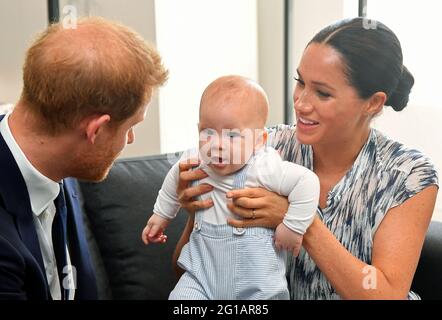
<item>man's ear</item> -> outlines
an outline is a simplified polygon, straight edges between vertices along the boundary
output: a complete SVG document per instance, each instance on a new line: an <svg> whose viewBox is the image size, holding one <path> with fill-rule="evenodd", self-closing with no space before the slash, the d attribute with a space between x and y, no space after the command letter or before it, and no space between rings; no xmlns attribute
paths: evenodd
<svg viewBox="0 0 442 320"><path fill-rule="evenodd" d="M95 115L88 118L87 119L85 125L85 131L88 141L92 144L94 144L96 139L98 135L103 129L106 124L108 124L111 118L109 114L106 114L102 115Z"/></svg>
<svg viewBox="0 0 442 320"><path fill-rule="evenodd" d="M376 116L379 112L381 112L384 106L387 99L387 95L383 92L375 92L370 98L366 109L366 113L372 117Z"/></svg>

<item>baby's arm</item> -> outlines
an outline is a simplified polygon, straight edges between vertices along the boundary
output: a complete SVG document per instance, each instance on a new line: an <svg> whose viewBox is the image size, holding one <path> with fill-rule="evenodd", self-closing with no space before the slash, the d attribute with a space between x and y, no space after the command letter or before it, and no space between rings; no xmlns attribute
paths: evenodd
<svg viewBox="0 0 442 320"><path fill-rule="evenodd" d="M275 233L275 245L279 250L283 249L292 252L293 256L298 256L302 243L303 235L299 233L288 228L284 223L280 223L277 227Z"/></svg>
<svg viewBox="0 0 442 320"><path fill-rule="evenodd" d="M142 233L142 239L145 244L154 243L165 243L167 240L167 235L164 234L164 231L169 224L169 220L158 215L154 213L150 218L147 223L147 224Z"/></svg>
<svg viewBox="0 0 442 320"><path fill-rule="evenodd" d="M282 223L277 228L275 232L275 244L278 249L285 249L292 252L294 256L298 256L302 242L303 235L312 222L314 218L317 209L319 198L320 186L318 177L311 171L301 166L288 162L283 162L286 168L285 172L282 176L280 195L288 195L289 205L288 211Z"/></svg>
<svg viewBox="0 0 442 320"><path fill-rule="evenodd" d="M153 214L148 221L146 226L143 231L141 236L143 241L146 245L149 243L166 243L167 237L164 232L169 223L176 215L180 207L176 191L179 177L179 162L177 162L169 171L158 194L154 207Z"/></svg>
<svg viewBox="0 0 442 320"><path fill-rule="evenodd" d="M286 249L292 251L295 256L299 253L303 235L312 222L315 215L318 204L320 187L318 178L313 172L302 166L287 161L283 161L280 157L269 157L259 168L259 182L268 189L288 197L290 205L283 221L277 228L275 234L275 245L280 249Z"/></svg>

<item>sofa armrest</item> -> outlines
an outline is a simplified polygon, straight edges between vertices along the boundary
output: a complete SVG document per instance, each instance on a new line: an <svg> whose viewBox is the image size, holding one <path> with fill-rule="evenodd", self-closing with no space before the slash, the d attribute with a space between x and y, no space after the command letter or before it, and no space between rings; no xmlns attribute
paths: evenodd
<svg viewBox="0 0 442 320"><path fill-rule="evenodd" d="M421 298L425 300L442 299L442 226L442 222L432 221L428 230L417 269L413 281L412 290L420 295Z"/></svg>

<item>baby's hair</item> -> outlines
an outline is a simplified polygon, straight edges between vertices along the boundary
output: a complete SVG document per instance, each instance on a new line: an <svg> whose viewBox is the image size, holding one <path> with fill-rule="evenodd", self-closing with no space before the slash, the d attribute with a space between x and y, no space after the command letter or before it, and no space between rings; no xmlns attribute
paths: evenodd
<svg viewBox="0 0 442 320"><path fill-rule="evenodd" d="M259 103L254 104L256 107L254 111L261 119L262 117L264 124L267 119L269 102L266 93L260 85L251 79L237 75L229 75L227 76L223 76L215 80L207 86L202 95L200 102L200 113L203 106L207 104L207 102L215 98L227 101L235 99L240 101L254 98L258 98Z"/></svg>

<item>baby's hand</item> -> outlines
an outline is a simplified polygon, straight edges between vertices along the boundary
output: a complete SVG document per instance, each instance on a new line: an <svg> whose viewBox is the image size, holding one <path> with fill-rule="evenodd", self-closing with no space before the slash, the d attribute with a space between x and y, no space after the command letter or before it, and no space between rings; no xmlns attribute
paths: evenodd
<svg viewBox="0 0 442 320"><path fill-rule="evenodd" d="M147 224L142 233L142 240L146 245L150 243L165 243L167 239L167 235L163 233L170 221L156 214L153 214L148 221Z"/></svg>
<svg viewBox="0 0 442 320"><path fill-rule="evenodd" d="M276 229L275 234L275 244L278 250L282 249L287 250L292 252L294 257L298 256L302 243L303 235L293 231L286 226L281 222Z"/></svg>

